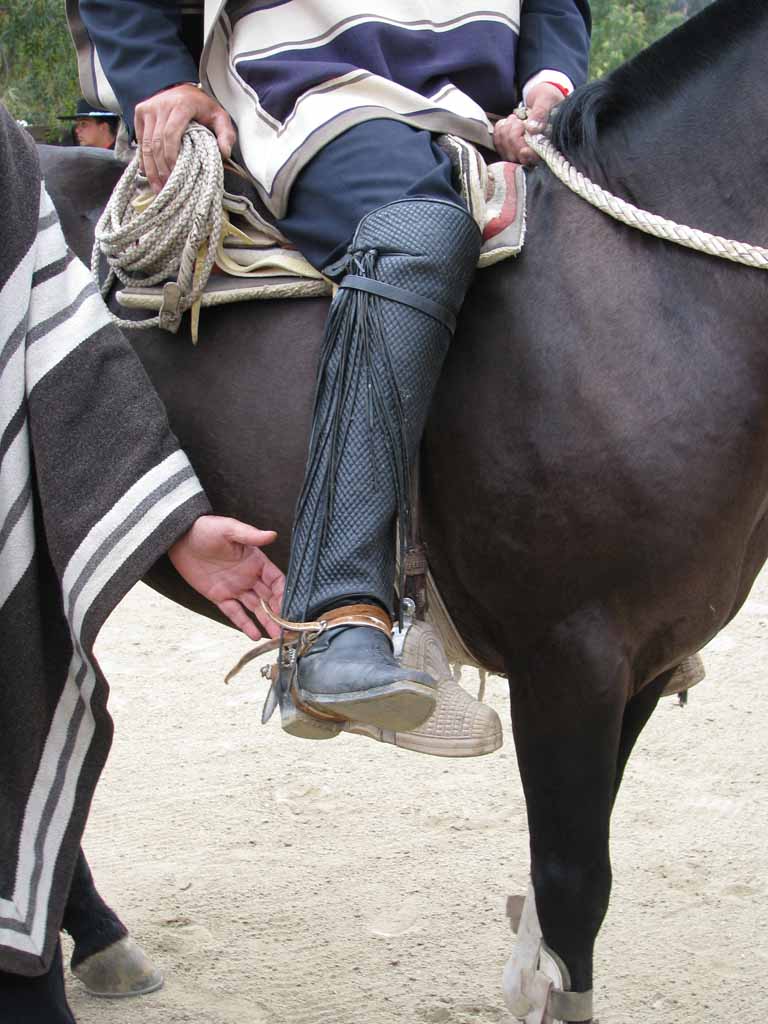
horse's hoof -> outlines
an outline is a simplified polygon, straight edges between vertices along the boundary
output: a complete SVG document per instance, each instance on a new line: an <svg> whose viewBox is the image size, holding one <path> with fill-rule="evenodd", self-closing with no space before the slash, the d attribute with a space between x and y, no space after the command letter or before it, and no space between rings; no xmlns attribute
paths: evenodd
<svg viewBox="0 0 768 1024"><path fill-rule="evenodd" d="M163 976L146 955L142 949L129 935L92 955L73 968L73 972L91 995L106 998L122 998L146 994L160 989L164 982Z"/></svg>

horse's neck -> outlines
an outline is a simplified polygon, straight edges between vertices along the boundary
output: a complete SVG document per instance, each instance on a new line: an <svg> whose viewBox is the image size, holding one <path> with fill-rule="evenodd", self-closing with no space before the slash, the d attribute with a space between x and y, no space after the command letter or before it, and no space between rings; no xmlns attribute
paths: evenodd
<svg viewBox="0 0 768 1024"><path fill-rule="evenodd" d="M768 154L764 144L768 128L768 92L761 69L768 40L768 24L760 39L752 39L746 48L726 47L717 66L685 79L673 89L674 76L670 76L669 96L638 107L624 118L618 118L601 136L597 174L603 184L640 207L703 230L757 244L768 245L768 200L765 185L768 175Z"/></svg>

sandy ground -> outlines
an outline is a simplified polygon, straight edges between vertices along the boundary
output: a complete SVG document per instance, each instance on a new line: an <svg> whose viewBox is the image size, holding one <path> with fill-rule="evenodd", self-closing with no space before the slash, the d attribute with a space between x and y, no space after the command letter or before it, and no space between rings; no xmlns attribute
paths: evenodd
<svg viewBox="0 0 768 1024"><path fill-rule="evenodd" d="M90 997L70 978L71 1004L82 1024L512 1024L501 999L500 975L513 943L504 916L505 896L525 890L528 834L508 722L505 682L491 679L488 696L506 724L506 746L493 756L468 761L427 758L347 735L323 744L296 740L259 722L263 685L256 669L224 688L222 675L249 645L243 637L184 612L139 585L111 618L99 640L100 657L110 683L117 738L96 798L84 846L102 892L167 975L165 989L151 996L110 1003ZM763 1024L768 1018L768 809L765 802L768 695L762 664L768 638L768 574L764 574L739 617L705 652L708 679L693 692L687 710L668 699L659 707L634 753L613 822L613 902L597 948L596 1010L602 1024Z"/></svg>

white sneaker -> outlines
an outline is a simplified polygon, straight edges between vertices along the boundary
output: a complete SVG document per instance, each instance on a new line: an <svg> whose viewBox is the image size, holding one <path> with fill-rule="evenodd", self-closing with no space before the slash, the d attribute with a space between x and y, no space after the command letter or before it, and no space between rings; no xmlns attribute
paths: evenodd
<svg viewBox="0 0 768 1024"><path fill-rule="evenodd" d="M439 635L433 626L423 622L415 622L408 631L400 661L403 666L425 672L438 681L436 709L424 724L410 732L395 732L351 722L344 727L345 731L416 752L447 757L473 757L491 753L503 746L503 734L500 720L495 710L472 697L454 681Z"/></svg>

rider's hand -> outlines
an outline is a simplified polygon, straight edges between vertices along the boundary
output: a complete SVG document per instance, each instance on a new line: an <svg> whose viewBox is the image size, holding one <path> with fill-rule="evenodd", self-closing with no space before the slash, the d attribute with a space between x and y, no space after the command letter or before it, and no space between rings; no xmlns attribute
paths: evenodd
<svg viewBox="0 0 768 1024"><path fill-rule="evenodd" d="M218 103L200 89L191 84L182 84L161 91L138 104L135 110L135 133L140 149L142 167L154 192L158 193L168 179L178 156L183 134L190 122L194 120L207 127L215 134L223 157L229 157L235 140L235 131L229 115Z"/></svg>
<svg viewBox="0 0 768 1024"><path fill-rule="evenodd" d="M252 611L270 637L279 636L279 629L260 607L262 598L276 614L280 614L284 585L284 575L259 548L274 541L276 534L272 531L263 531L230 518L208 515L198 518L190 529L169 550L168 554L177 571L191 586L217 606L230 621L254 641L262 636L246 610Z"/></svg>
<svg viewBox="0 0 768 1024"><path fill-rule="evenodd" d="M540 82L529 89L527 96L528 118L525 122L513 115L498 121L494 129L494 142L497 151L504 160L514 161L526 165L531 165L537 162L538 158L534 151L525 143L525 130L536 132L537 125L545 126L553 108L564 99L562 91L550 83Z"/></svg>

